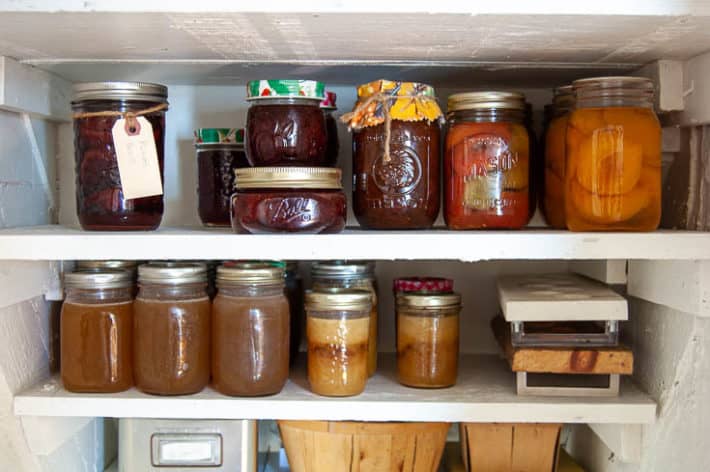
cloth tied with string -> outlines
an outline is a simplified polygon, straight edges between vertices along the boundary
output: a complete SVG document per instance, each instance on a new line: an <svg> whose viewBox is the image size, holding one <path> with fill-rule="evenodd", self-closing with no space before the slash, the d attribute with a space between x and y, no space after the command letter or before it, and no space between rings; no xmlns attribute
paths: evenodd
<svg viewBox="0 0 710 472"><path fill-rule="evenodd" d="M123 112L119 111L109 111L87 112L73 113L73 119L79 119L97 117L111 117L118 116L126 120L125 127L125 131L130 137L140 133L140 125L137 119L137 117L154 113L168 109L168 103L162 103L157 105L137 111L127 111Z"/></svg>

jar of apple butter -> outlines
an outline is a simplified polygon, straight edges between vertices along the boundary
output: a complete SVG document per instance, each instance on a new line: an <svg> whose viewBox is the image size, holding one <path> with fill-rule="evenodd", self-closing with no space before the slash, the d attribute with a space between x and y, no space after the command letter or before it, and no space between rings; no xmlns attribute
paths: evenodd
<svg viewBox="0 0 710 472"><path fill-rule="evenodd" d="M288 377L289 363L289 304L285 292L283 268L266 263L243 266L237 264L220 266L217 270L218 293L214 300L212 310L212 373L214 388L223 394L235 396L259 396L276 394L281 391Z"/></svg>
<svg viewBox="0 0 710 472"><path fill-rule="evenodd" d="M65 274L64 279L66 297L61 309L60 325L61 376L65 389L72 392L97 393L111 393L125 390L133 386L132 355L133 308L132 294L133 280L130 273L122 270L104 269L85 269Z"/></svg>
<svg viewBox="0 0 710 472"><path fill-rule="evenodd" d="M147 393L163 395L179 395L200 392L207 384L210 377L210 318L211 304L206 291L207 281L207 265L200 263L154 262L139 266L139 292L135 302L134 339L134 368L136 387Z"/></svg>
<svg viewBox="0 0 710 472"><path fill-rule="evenodd" d="M359 394L364 390L368 376L368 346L371 298L370 292L366 291L342 289L326 289L322 291L307 291L305 297L305 307L307 315L308 361L308 378L312 391L317 394L327 396L350 396Z"/></svg>

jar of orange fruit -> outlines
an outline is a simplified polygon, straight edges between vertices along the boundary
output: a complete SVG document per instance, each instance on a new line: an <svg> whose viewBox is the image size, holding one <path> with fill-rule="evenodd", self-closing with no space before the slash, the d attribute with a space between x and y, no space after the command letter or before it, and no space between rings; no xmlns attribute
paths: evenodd
<svg viewBox="0 0 710 472"><path fill-rule="evenodd" d="M448 128L444 168L445 220L450 229L520 228L526 225L529 219L529 168L530 138L524 122L525 104L524 94L511 92L469 92L451 95L448 100Z"/></svg>
<svg viewBox="0 0 710 472"><path fill-rule="evenodd" d="M565 184L566 144L566 132L569 115L574 103L574 96L571 84L554 89L553 103L551 109L551 116L545 131L543 212L548 225L558 229L566 229L564 191Z"/></svg>
<svg viewBox="0 0 710 472"><path fill-rule="evenodd" d="M575 107L569 118L566 135L565 210L567 228L574 231L652 231L659 226L661 211L661 131L659 122L653 110L654 89L651 80L635 77L601 77L574 81Z"/></svg>

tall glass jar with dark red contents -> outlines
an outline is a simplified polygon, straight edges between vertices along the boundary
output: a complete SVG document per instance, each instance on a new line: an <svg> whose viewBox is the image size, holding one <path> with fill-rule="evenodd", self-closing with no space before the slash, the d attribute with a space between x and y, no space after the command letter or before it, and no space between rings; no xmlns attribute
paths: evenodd
<svg viewBox="0 0 710 472"><path fill-rule="evenodd" d="M380 80L358 87L358 100L353 111L342 118L353 131L353 197L354 213L362 227L376 229L419 229L431 227L438 214L440 203L440 124L442 113L436 101L433 88L425 84Z"/></svg>
<svg viewBox="0 0 710 472"><path fill-rule="evenodd" d="M164 208L162 195L131 199L126 199L123 193L112 132L113 125L126 113L131 112L144 117L152 125L162 184L163 174L165 115L167 108L167 87L157 84L130 82L98 82L75 84L74 89L74 99L72 105L74 117L76 173L76 200L78 217L83 230L154 230L160 225Z"/></svg>
<svg viewBox="0 0 710 472"><path fill-rule="evenodd" d="M230 210L231 196L234 192L235 178L234 170L249 166L244 148L244 129L210 128L202 128L195 131L195 145L197 157L198 177L198 212L203 225L230 227Z"/></svg>
<svg viewBox="0 0 710 472"><path fill-rule="evenodd" d="M336 103L337 95L331 91L325 91L325 99L321 102L320 106L325 115L327 134L327 166L335 166L339 152L339 142L337 129L337 121L333 113L337 110Z"/></svg>
<svg viewBox="0 0 710 472"><path fill-rule="evenodd" d="M246 129L246 145L247 157L251 165L256 167L277 166L328 166L326 117L319 106L324 97L324 85L320 82L305 80L257 80L247 83L247 99L251 104L248 110Z"/></svg>

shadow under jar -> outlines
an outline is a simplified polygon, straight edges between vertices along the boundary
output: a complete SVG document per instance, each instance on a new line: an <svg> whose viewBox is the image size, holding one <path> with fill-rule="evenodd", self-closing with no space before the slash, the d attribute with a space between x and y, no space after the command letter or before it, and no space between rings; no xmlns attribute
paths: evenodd
<svg viewBox="0 0 710 472"><path fill-rule="evenodd" d="M237 396L259 396L276 394L281 391L288 377L289 363L289 304L284 291L284 269L268 264L256 264L249 266L220 266L217 270L218 293L214 300L212 310L212 373L214 388L223 394Z"/></svg>
<svg viewBox="0 0 710 472"><path fill-rule="evenodd" d="M126 390L133 385L132 357L133 303L132 297L133 279L130 272L110 269L86 269L66 274L64 278L66 297L61 309L60 324L61 378L65 389L71 392L96 393L112 393Z"/></svg>
<svg viewBox="0 0 710 472"><path fill-rule="evenodd" d="M247 83L247 100L251 103L247 113L246 134L246 148L248 160L252 166L326 166L328 162L327 149L327 132L325 116L319 105L324 97L324 85L320 82L305 80L257 80Z"/></svg>
<svg viewBox="0 0 710 472"><path fill-rule="evenodd" d="M139 114L145 110L162 105L162 109L149 113L141 114L152 126L162 184L163 179L165 112L167 108L167 87L157 84L129 82L98 82L75 84L72 105L74 116L76 190L77 215L83 229L115 231L134 230L154 230L160 225L164 207L162 195L130 199L124 197L113 138L112 129L123 113L131 112ZM90 115L103 112L111 112L117 115L105 116Z"/></svg>
<svg viewBox="0 0 710 472"><path fill-rule="evenodd" d="M438 214L440 206L440 122L443 116L436 102L433 88L424 84L381 80L360 86L358 90L358 99L353 112L343 116L353 131L353 207L356 218L362 227L372 229L424 229L432 226Z"/></svg>
<svg viewBox="0 0 710 472"><path fill-rule="evenodd" d="M147 393L162 395L177 395L197 393L207 385L210 377L210 318L211 304L206 292L207 276L205 264L196 263L156 263L143 264L139 268L139 292L134 305L134 370L136 387Z"/></svg>
<svg viewBox="0 0 710 472"><path fill-rule="evenodd" d="M340 169L309 167L263 167L240 169L236 170L236 190L232 198L232 228L237 233L336 233L344 230L346 219L346 200L342 187Z"/></svg>

